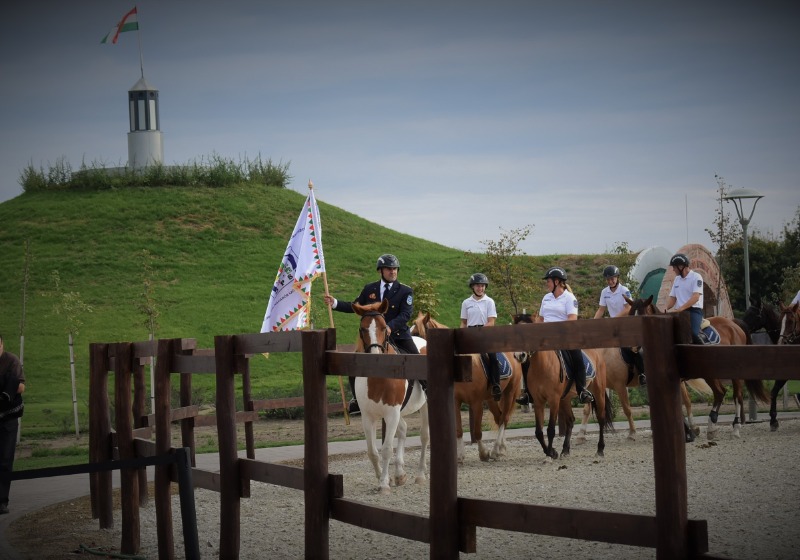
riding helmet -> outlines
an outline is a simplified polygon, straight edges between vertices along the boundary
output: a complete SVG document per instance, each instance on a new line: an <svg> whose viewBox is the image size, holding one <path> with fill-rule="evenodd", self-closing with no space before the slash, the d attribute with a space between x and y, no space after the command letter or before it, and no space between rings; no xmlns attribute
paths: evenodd
<svg viewBox="0 0 800 560"><path fill-rule="evenodd" d="M473 287L473 285L478 284L483 284L488 286L489 282L488 277L482 273L475 273L470 277L469 282L469 288Z"/></svg>
<svg viewBox="0 0 800 560"><path fill-rule="evenodd" d="M670 266L685 266L683 267L689 266L690 262L688 257L682 253L677 253L671 258L670 262Z"/></svg>
<svg viewBox="0 0 800 560"><path fill-rule="evenodd" d="M376 270L380 270L380 269L385 267L390 268L400 268L400 264L399 259L395 256L391 254L385 254L378 257L377 263Z"/></svg>
<svg viewBox="0 0 800 560"><path fill-rule="evenodd" d="M610 265L605 267L603 271L603 275L606 279L620 276L620 272L619 268L613 265Z"/></svg>
<svg viewBox="0 0 800 560"><path fill-rule="evenodd" d="M560 267L551 267L542 279L546 279L550 278L559 279L566 282L567 280L567 274L565 270Z"/></svg>

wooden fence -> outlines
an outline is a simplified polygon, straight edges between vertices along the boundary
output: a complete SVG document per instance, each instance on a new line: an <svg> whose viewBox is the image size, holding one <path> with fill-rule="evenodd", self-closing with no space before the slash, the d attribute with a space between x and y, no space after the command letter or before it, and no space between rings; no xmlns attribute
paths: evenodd
<svg viewBox="0 0 800 560"><path fill-rule="evenodd" d="M429 331L428 356L359 354L337 350L335 330L216 336L213 356L190 358L186 342L179 339L158 341L156 443L152 452L162 452L170 447L169 425L173 419L195 417L187 411L169 409L169 372L191 373L212 370L216 373L216 417L220 458L219 473L193 473L197 484L220 492L220 559L238 559L241 526L240 499L249 495L249 481L254 480L303 490L305 503L305 557L326 559L329 555L329 523L331 519L430 544L430 558L459 558L459 552L476 552L476 528L482 527L654 548L658 558L716 558L708 552L707 522L688 519L686 457L679 385L681 377L799 379L796 364L800 362L800 347L692 346L687 324L675 315L503 326L479 332L475 329L438 329ZM650 398L655 484L655 516L471 499L458 496L453 383L468 374L471 353L523 350L549 350L567 347L615 347L643 345ZM373 506L345 497L342 475L328 473L327 420L328 411L326 375L355 375L428 380L429 409L431 432L430 505L430 517ZM248 375L247 358L255 353L302 350L304 385L305 460L302 469L237 457L236 426L242 415L235 407L235 375ZM147 447L130 436L120 437L121 427L132 432L119 410L132 410L123 395L130 395L130 374L119 362L142 354L129 342L127 350L118 345L105 357L101 348L92 348L93 388L98 403L107 392L105 377L94 371L113 368L116 376L117 440L120 456L145 452ZM166 467L155 472L160 558L173 558L169 485L175 478ZM122 478L123 507L133 509L137 501L135 473ZM98 418L92 419L101 427L100 439L111 435ZM123 535L123 544L134 542Z"/></svg>

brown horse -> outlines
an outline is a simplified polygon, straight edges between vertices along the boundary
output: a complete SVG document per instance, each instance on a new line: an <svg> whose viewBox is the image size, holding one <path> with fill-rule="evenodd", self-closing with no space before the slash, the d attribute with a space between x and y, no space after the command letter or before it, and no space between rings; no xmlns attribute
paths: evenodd
<svg viewBox="0 0 800 560"><path fill-rule="evenodd" d="M367 452L380 482L380 493L386 494L390 493L389 463L393 452L392 447L396 433L398 442L395 458L395 470L394 483L398 486L403 485L407 479L404 467L404 453L407 425L403 417L415 412L420 411L422 421L420 431L421 450L415 482L420 484L426 481L425 466L429 432L426 396L420 384L415 382L406 403L406 397L409 381L404 379L369 377L357 377L355 381L355 395L359 405L367 446ZM388 299L364 306L354 303L353 309L361 318L356 351L377 354L397 354L396 350L389 341L386 322L383 316L389 305ZM384 441L379 455L376 441L377 428L381 420L385 421Z"/></svg>
<svg viewBox="0 0 800 560"><path fill-rule="evenodd" d="M778 344L796 344L800 343L800 303L796 303L787 307L781 304L781 317L780 321L781 327Z"/></svg>
<svg viewBox="0 0 800 560"><path fill-rule="evenodd" d="M709 417L707 436L709 440L714 439L718 429L717 422L719 411L727 390L726 383L730 384L732 388L735 411L734 410L733 432L735 437L740 437L740 428L744 418L743 382L739 379L722 380L713 378L703 378L710 387L713 393L713 402ZM720 337L720 344L735 345L744 345L752 343L750 335L733 320L723 317L715 316L707 319L711 326L716 330ZM632 302L629 316L637 315L658 314L662 313L652 303L652 295L646 300L638 299ZM759 380L745 380L744 382L751 394L758 400L765 403L769 401L764 384Z"/></svg>
<svg viewBox="0 0 800 560"><path fill-rule="evenodd" d="M520 393L522 376L520 364L510 352L504 354L511 368L511 376L501 380L502 395L499 401L495 401L492 397L479 354L472 355L472 380L467 382L455 382L454 387L454 395L456 415L456 426L458 442L457 455L459 463L463 463L464 453L463 430L461 418L461 405L468 404L471 420L470 429L472 437L478 444L479 456L482 461L495 460L504 455L507 451L505 432L515 408L515 401ZM486 448L482 440L483 402L487 403L495 423L498 427L498 434L491 452ZM426 314L419 313L411 328L411 334L426 339L428 328L448 328Z"/></svg>

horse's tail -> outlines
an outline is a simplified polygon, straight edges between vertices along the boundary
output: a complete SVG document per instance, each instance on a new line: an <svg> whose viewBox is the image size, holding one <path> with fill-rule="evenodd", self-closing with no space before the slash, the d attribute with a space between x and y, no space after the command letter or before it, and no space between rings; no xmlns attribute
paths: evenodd
<svg viewBox="0 0 800 560"><path fill-rule="evenodd" d="M686 379L685 381L687 385L697 392L702 395L709 396L713 396L713 392L711 388L706 381L700 378L694 378L690 379Z"/></svg>
<svg viewBox="0 0 800 560"><path fill-rule="evenodd" d="M745 384L751 396L752 396L757 400L763 403L767 403L771 402L770 397L768 393L764 384L763 380L745 380Z"/></svg>

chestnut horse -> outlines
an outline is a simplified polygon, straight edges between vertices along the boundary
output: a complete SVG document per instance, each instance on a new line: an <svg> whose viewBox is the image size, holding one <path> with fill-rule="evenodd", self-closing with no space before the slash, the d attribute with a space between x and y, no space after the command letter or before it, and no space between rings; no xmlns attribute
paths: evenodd
<svg viewBox="0 0 800 560"><path fill-rule="evenodd" d="M482 461L495 460L504 455L507 451L505 432L515 408L515 401L520 393L522 378L521 365L510 352L504 354L511 369L510 376L501 380L502 395L499 401L495 401L491 395L479 354L472 355L472 380L467 382L455 382L454 392L458 446L457 451L458 462L463 464L464 452L463 430L461 418L461 405L466 403L470 411L470 429L472 438L478 443L479 456ZM487 403L495 423L498 427L498 434L491 452L486 448L482 440L483 402ZM411 328L411 333L425 339L429 328L448 328L426 314L419 313Z"/></svg>
<svg viewBox="0 0 800 560"><path fill-rule="evenodd" d="M367 452L380 482L380 493L386 494L390 493L389 463L392 456L395 433L398 441L394 464L395 468L394 484L398 486L403 485L407 478L404 468L404 452L408 423L402 418L419 410L421 417L420 439L421 447L415 482L421 484L426 481L425 467L429 433L426 395L419 382L414 381L410 396L405 403L409 381L405 379L370 377L357 377L355 381L355 394L359 407L366 439ZM377 354L397 354L396 350L388 338L386 321L383 316L389 305L388 299L364 306L354 303L352 310L361 317L356 351ZM385 421L384 439L379 458L376 434L381 421Z"/></svg>
<svg viewBox="0 0 800 560"><path fill-rule="evenodd" d="M719 411L726 393L726 382L731 385L733 392L733 399L735 408L733 426L734 437L740 437L740 427L744 419L743 383L741 379L722 380L713 378L703 378L710 387L713 393L713 400L712 409L709 414L707 436L709 440L714 439L718 430L717 421ZM718 316L714 316L707 319L720 336L720 344L735 345L744 345L753 343L749 334L733 320ZM629 316L637 315L658 314L662 313L652 303L652 295L647 300L639 299L632 302ZM745 380L744 382L753 397L760 401L765 403L769 401L763 382L756 380Z"/></svg>

